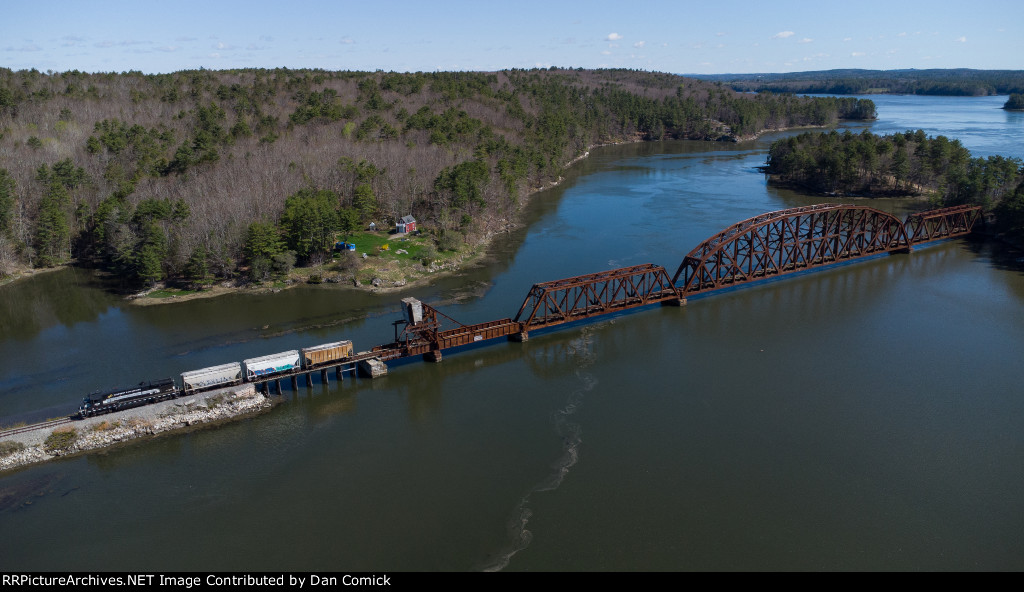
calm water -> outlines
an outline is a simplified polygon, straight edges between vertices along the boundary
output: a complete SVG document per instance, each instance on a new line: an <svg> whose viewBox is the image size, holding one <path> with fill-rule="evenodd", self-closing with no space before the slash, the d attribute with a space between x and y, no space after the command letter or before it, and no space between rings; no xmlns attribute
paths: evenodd
<svg viewBox="0 0 1024 592"><path fill-rule="evenodd" d="M1018 361L1024 334L1024 276L996 245L953 240L916 251L690 301L685 308L652 308L611 319L449 355L440 364L406 363L378 381L352 379L285 392L284 403L261 417L17 471L0 477L0 569L437 571L494 570L1024 570L1024 367ZM3 288L0 315L0 419L66 414L83 392L338 339L352 339L360 350L391 339L400 298L413 294L466 324L515 315L532 283L633 264L654 262L674 271L687 251L726 226L766 211L814 203L815 199L769 188L757 170L772 138L736 145L679 142L603 148L575 167L561 187L534 197L527 228L500 240L489 263L428 288L383 297L320 287L141 308L124 306L82 272L56 272ZM1024 117L997 109L1006 98L879 97L878 133L915 129L960 138L976 155L1021 156ZM886 200L872 204L902 214L916 205Z"/></svg>

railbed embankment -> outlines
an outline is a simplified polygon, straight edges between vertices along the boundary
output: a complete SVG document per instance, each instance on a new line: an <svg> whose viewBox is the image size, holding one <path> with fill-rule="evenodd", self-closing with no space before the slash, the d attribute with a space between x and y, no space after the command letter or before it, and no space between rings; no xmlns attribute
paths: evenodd
<svg viewBox="0 0 1024 592"><path fill-rule="evenodd" d="M255 390L254 385L249 384L220 390L210 391L122 411L74 421L56 428L31 430L4 437L0 442L19 449L0 456L0 472L61 457L93 451L141 438L207 424L230 420L264 411L275 405L271 399ZM69 434L63 438L54 438L55 434Z"/></svg>

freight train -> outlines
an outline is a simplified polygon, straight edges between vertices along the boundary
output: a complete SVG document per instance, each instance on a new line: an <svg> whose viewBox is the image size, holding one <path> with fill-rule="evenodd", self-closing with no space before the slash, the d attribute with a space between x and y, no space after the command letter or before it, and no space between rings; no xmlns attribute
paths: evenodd
<svg viewBox="0 0 1024 592"><path fill-rule="evenodd" d="M145 405L213 389L234 386L248 382L260 382L265 379L299 370L310 371L344 363L352 357L354 349L351 341L339 341L301 349L289 351L186 372L181 374L181 388L170 378L149 382L142 382L135 386L91 393L85 397L78 411L78 417L83 418Z"/></svg>

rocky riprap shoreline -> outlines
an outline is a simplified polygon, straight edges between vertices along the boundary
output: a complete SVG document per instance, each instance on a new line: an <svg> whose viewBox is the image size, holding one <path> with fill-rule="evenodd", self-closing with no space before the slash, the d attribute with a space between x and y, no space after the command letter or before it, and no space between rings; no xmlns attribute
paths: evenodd
<svg viewBox="0 0 1024 592"><path fill-rule="evenodd" d="M9 436L0 441L0 471L7 470L70 455L96 450L140 438L183 429L193 426L224 421L263 411L273 406L271 399L256 391L252 384L245 386L193 395L142 407L72 422L53 429L40 429ZM3 454L3 444L19 449ZM55 435L72 434L62 440L51 438Z"/></svg>

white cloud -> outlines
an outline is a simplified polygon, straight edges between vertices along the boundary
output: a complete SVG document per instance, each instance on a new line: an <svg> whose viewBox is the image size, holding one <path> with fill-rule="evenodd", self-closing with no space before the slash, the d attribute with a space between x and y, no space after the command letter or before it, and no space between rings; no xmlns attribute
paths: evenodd
<svg viewBox="0 0 1024 592"><path fill-rule="evenodd" d="M858 57L866 55L865 52L853 52L849 55L851 55L851 57Z"/></svg>
<svg viewBox="0 0 1024 592"><path fill-rule="evenodd" d="M809 43L813 42L813 39L805 37L798 42L801 43Z"/></svg>
<svg viewBox="0 0 1024 592"><path fill-rule="evenodd" d="M845 42L847 42L852 41L852 37L847 37L842 40Z"/></svg>
<svg viewBox="0 0 1024 592"><path fill-rule="evenodd" d="M29 42L19 47L9 46L4 48L5 51L14 51L31 52L40 51L43 49L34 43Z"/></svg>
<svg viewBox="0 0 1024 592"><path fill-rule="evenodd" d="M908 34L906 32L902 32L897 35L899 37L906 37Z"/></svg>
<svg viewBox="0 0 1024 592"><path fill-rule="evenodd" d="M793 36L795 33L792 31L782 31L772 36L772 38L787 38Z"/></svg>
<svg viewBox="0 0 1024 592"><path fill-rule="evenodd" d="M172 52L176 51L181 48L177 47L179 46L175 46L171 45L173 46L163 46L155 48L159 51L168 52Z"/></svg>
<svg viewBox="0 0 1024 592"><path fill-rule="evenodd" d="M606 38L607 41L615 41L620 40L624 37L622 35L612 32L614 33L609 34Z"/></svg>
<svg viewBox="0 0 1024 592"><path fill-rule="evenodd" d="M644 46L645 45L645 41L639 41L635 43L632 45L636 48L640 48Z"/></svg>
<svg viewBox="0 0 1024 592"><path fill-rule="evenodd" d="M966 37L964 36L958 37L960 38L955 39L955 41L963 43L966 42Z"/></svg>
<svg viewBox="0 0 1024 592"><path fill-rule="evenodd" d="M347 36L343 37L340 41L341 44L354 44L354 40Z"/></svg>
<svg viewBox="0 0 1024 592"><path fill-rule="evenodd" d="M603 55L611 55L612 52L609 50L604 50L600 53Z"/></svg>
<svg viewBox="0 0 1024 592"><path fill-rule="evenodd" d="M721 37L726 35L726 33L722 32L717 32L716 35L717 36Z"/></svg>

